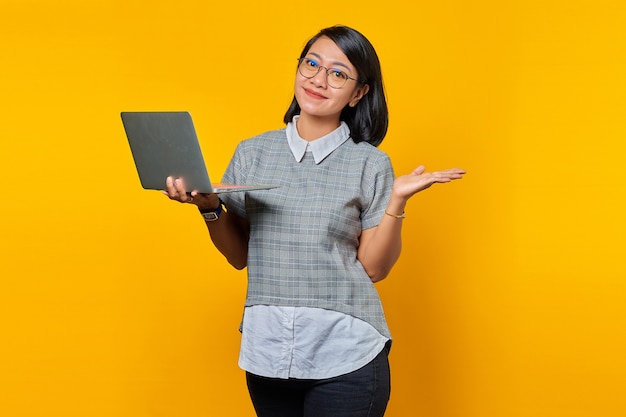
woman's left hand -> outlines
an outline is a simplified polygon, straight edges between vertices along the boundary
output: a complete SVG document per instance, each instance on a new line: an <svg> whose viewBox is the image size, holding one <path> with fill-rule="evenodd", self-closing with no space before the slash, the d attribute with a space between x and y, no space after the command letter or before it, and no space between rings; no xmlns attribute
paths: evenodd
<svg viewBox="0 0 626 417"><path fill-rule="evenodd" d="M393 194L402 199L407 200L416 193L426 189L436 183L446 183L457 179L461 179L466 170L454 168L440 171L425 172L425 166L420 166L409 174L396 178L393 187Z"/></svg>

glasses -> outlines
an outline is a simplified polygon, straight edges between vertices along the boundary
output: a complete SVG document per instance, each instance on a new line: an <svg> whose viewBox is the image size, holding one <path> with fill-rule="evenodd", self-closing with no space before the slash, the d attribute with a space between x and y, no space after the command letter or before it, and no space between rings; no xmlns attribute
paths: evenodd
<svg viewBox="0 0 626 417"><path fill-rule="evenodd" d="M310 58L299 58L298 72L304 77L308 79L315 77L323 68L326 73L326 80L328 85L333 88L338 89L342 88L349 80L357 81L357 79L351 77L345 72L336 68L328 68L320 65L314 60Z"/></svg>

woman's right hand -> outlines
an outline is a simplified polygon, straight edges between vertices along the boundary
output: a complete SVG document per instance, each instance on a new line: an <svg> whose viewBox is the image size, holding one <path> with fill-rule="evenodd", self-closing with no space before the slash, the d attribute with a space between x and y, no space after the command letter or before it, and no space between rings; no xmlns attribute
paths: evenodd
<svg viewBox="0 0 626 417"><path fill-rule="evenodd" d="M247 266L248 243L249 237L249 225L247 221L226 211L218 217L225 220L210 222L206 222L212 240L216 247L236 269L242 269ZM201 210L214 210L219 207L220 201L217 194L213 193L208 194L199 192L195 190L188 193L185 188L184 183L181 178L167 177L166 182L166 189L162 192L172 200L184 203L188 203L196 205Z"/></svg>
<svg viewBox="0 0 626 417"><path fill-rule="evenodd" d="M172 200L184 203L195 204L201 210L208 210L217 208L220 203L217 194L212 193L210 194L200 193L196 190L192 190L189 194L186 190L183 181L179 178L174 178L170 176L166 180L166 189L162 192Z"/></svg>

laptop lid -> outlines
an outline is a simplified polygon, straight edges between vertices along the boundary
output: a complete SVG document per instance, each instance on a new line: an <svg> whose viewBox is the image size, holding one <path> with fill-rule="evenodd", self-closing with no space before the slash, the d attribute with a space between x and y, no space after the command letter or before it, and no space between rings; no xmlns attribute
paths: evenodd
<svg viewBox="0 0 626 417"><path fill-rule="evenodd" d="M204 160L191 116L188 112L122 112L121 117L141 184L144 189L161 190L165 189L165 181L168 176L182 178L187 191L197 190L202 193L217 193L268 189L277 187L270 185L247 185L219 184L211 182Z"/></svg>

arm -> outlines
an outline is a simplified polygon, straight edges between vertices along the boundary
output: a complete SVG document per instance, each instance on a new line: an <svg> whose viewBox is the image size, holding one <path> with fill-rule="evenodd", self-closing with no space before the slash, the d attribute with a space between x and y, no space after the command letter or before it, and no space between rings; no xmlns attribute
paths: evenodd
<svg viewBox="0 0 626 417"><path fill-rule="evenodd" d="M380 281L387 276L398 259L401 252L401 231L403 219L399 216L404 213L405 206L410 198L417 193L428 188L435 183L445 183L457 179L461 179L465 171L460 169L455 169L426 173L424 167L420 166L409 174L399 177L394 181L392 193L385 213L378 226L364 230L361 235L357 255L365 270L373 282Z"/></svg>
<svg viewBox="0 0 626 417"><path fill-rule="evenodd" d="M244 269L247 265L248 244L249 234L249 225L247 221L232 213L227 212L223 212L220 216L218 220L206 223L208 229L212 240L217 249L223 254L231 265L237 269Z"/></svg>
<svg viewBox="0 0 626 417"><path fill-rule="evenodd" d="M232 213L223 212L216 221L206 222L207 227L211 238L215 246L236 269L244 269L247 265L248 242L249 236L249 225L245 220ZM201 210L205 210L217 208L220 203L217 194L205 194L192 191L189 196L186 192L184 186L181 180L168 177L166 181L166 189L164 192L170 199L184 203L191 203L196 205Z"/></svg>

